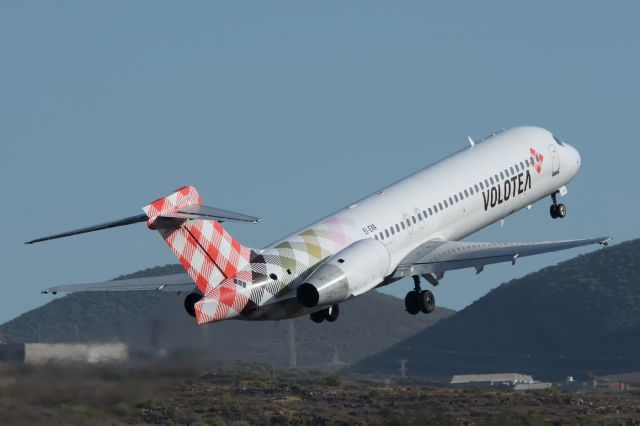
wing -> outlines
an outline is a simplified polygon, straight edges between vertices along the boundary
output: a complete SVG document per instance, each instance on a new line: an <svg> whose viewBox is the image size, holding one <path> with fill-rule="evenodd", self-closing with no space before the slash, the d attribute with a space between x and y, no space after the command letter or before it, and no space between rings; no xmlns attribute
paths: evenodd
<svg viewBox="0 0 640 426"><path fill-rule="evenodd" d="M48 288L41 292L45 294L49 293L54 294L61 292L68 292L115 291L158 291L175 292L190 291L195 288L195 284L186 272L178 274L150 277L117 280L102 282L65 285Z"/></svg>
<svg viewBox="0 0 640 426"><path fill-rule="evenodd" d="M477 273L482 272L484 265L503 262L510 262L514 264L518 258L549 252L553 252L593 244L607 245L611 237L602 237L602 238L556 241L517 243L480 243L432 240L422 244L401 261L399 265L392 275L393 278L426 274L442 274L446 271L474 267Z"/></svg>

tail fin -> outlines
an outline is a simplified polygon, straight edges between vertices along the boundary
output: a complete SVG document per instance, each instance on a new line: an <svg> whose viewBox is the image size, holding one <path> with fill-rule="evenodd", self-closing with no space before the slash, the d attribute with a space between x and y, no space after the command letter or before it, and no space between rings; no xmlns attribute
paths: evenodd
<svg viewBox="0 0 640 426"><path fill-rule="evenodd" d="M195 188L186 185L168 196L155 201L143 208L148 218L148 227L158 231L177 257L184 268L194 281L201 292L206 295L225 278L236 277L239 271L246 270L250 261L251 249L243 246L226 231L217 220L209 219L202 219L186 220L192 217L202 217L207 215L195 213L190 217L188 212L197 212L202 205L202 201Z"/></svg>
<svg viewBox="0 0 640 426"><path fill-rule="evenodd" d="M243 214L202 205L202 201L194 187L186 186L166 197L158 199L143 208L145 213L125 218L31 240L25 243L30 244L132 224L146 221L149 228L158 230L203 294L207 295L211 290L225 278L237 278L250 281L251 273L248 267L252 251L240 244L222 228L220 221L231 221L256 223L262 219Z"/></svg>

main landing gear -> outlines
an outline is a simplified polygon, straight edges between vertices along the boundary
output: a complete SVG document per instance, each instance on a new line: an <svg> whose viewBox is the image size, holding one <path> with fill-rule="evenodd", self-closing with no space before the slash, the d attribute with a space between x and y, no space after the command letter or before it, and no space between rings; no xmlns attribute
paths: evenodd
<svg viewBox="0 0 640 426"><path fill-rule="evenodd" d="M327 308L310 314L311 320L316 323L320 323L325 320L329 322L335 322L339 315L339 304L334 304Z"/></svg>
<svg viewBox="0 0 640 426"><path fill-rule="evenodd" d="M563 203L558 204L557 201L556 197L558 193L557 191L550 195L552 196L551 197L553 202L551 206L550 207L550 215L553 219L560 218L564 218L566 215L566 207Z"/></svg>
<svg viewBox="0 0 640 426"><path fill-rule="evenodd" d="M405 307L408 313L412 315L417 315L420 311L426 314L432 313L435 308L435 299L433 293L428 290L422 290L420 284L420 276L413 276L414 284L415 287L413 291L408 292L405 298Z"/></svg>

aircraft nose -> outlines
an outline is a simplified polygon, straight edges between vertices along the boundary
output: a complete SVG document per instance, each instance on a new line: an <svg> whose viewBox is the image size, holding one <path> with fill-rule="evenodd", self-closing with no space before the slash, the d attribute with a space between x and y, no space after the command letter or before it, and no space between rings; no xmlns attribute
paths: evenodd
<svg viewBox="0 0 640 426"><path fill-rule="evenodd" d="M577 173L581 165L581 157L577 149L570 145L565 143L566 152L567 152L568 165L568 169L571 170L573 177Z"/></svg>
<svg viewBox="0 0 640 426"><path fill-rule="evenodd" d="M580 154L576 148L572 146L570 146L570 148L572 151L573 156L575 160L576 166L578 168L580 167L581 163L581 158Z"/></svg>

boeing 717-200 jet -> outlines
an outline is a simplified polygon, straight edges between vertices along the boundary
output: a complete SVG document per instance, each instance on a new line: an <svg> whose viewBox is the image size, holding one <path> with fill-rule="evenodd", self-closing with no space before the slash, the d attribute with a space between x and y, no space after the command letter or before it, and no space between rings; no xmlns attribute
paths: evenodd
<svg viewBox="0 0 640 426"><path fill-rule="evenodd" d="M553 219L565 218L566 208L557 198L566 194L566 186L578 172L582 161L578 151L546 130L538 127L518 127L494 134L477 143L469 137L469 146L302 229L265 248L253 249L243 246L222 227L221 222L260 222L259 218L203 205L195 188L186 186L145 206L142 214L111 222L33 240L27 244L114 227L143 222L151 229L157 230L182 264L187 273L164 276L52 287L43 292L114 291L149 290L189 293L184 300L185 310L201 324L230 319L257 320L280 320L308 314L314 322L335 321L339 314L339 304L375 288L388 285L404 277L412 276L416 287L405 296L405 306L408 314L429 313L435 309L434 293L421 287L421 277L436 287L447 270L473 268L480 274L485 265L503 262L513 263L525 256L594 244L606 245L610 237L586 239L519 243L489 243L460 241L466 237L546 197L551 197L550 214Z"/></svg>

